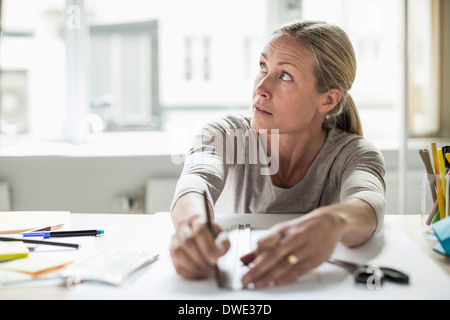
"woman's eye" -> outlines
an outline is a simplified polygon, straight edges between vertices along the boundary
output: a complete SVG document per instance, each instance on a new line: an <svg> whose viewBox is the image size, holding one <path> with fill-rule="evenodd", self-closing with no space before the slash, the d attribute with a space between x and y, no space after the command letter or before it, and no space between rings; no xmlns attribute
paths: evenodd
<svg viewBox="0 0 450 320"><path fill-rule="evenodd" d="M289 81L292 80L291 76L288 74L284 72L283 72L280 77L281 79L285 81Z"/></svg>
<svg viewBox="0 0 450 320"><path fill-rule="evenodd" d="M266 65L264 63L260 63L260 66L259 71L262 72L266 72L267 70L266 69Z"/></svg>

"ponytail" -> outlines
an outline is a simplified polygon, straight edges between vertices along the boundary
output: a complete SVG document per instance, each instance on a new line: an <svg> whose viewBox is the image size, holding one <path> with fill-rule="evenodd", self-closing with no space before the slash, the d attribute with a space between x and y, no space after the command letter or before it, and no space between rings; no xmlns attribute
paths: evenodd
<svg viewBox="0 0 450 320"><path fill-rule="evenodd" d="M355 104L350 94L347 93L339 103L327 115L324 120L323 127L327 129L335 128L343 130L347 132L363 136L362 127L357 109Z"/></svg>

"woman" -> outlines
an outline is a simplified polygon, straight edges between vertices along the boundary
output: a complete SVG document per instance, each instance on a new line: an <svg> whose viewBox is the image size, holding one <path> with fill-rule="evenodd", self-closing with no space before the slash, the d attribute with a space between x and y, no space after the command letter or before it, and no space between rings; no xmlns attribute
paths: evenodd
<svg viewBox="0 0 450 320"><path fill-rule="evenodd" d="M289 283L323 262L330 256L338 242L351 247L364 243L380 230L384 216L385 204L384 165L382 155L373 145L363 138L357 111L349 92L356 74L356 61L351 43L343 30L326 22L294 22L276 31L261 53L259 71L254 83L252 115L247 117L231 116L208 125L186 159L185 167L178 183L171 212L175 230L171 248L173 263L178 273L189 279L207 277L220 256L226 253L230 245L226 235L217 224L213 224L215 240L206 226L206 211L202 193L206 189L211 213L213 206L225 187L232 192L227 200L230 212L255 213L261 212L308 213L301 217L276 225L259 241L256 249L242 258L252 266L241 282L258 288ZM268 175L260 174L264 161L237 163L229 160L230 148L220 148L224 141L236 140L236 131L243 132L267 132L268 143L262 147L268 154L278 153L272 164L277 168ZM246 156L250 155L248 143L236 143L233 151L239 154L239 146L245 146ZM219 137L225 139L212 148L206 148ZM244 135L241 141L249 141Z"/></svg>

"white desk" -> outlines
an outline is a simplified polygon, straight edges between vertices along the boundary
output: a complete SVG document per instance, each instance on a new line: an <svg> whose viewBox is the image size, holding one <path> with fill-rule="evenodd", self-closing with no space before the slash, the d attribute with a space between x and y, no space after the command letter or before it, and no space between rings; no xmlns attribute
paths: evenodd
<svg viewBox="0 0 450 320"><path fill-rule="evenodd" d="M367 243L357 248L351 249L339 245L333 254L337 257L359 262L367 262L399 268L410 275L410 285L402 285L385 282L381 288L370 290L363 285L355 284L352 278L344 269L325 263L303 277L295 284L260 290L240 290L234 291L217 288L213 278L197 281L189 281L182 278L174 271L168 252L168 247L173 230L169 213L152 215L110 214L71 214L71 225L72 229L93 228L101 228L105 230L105 235L95 239L95 246L99 248L103 246L131 244L138 246L150 247L160 252L159 260L151 265L135 280L122 287L115 287L99 284L84 283L74 289L69 289L65 286L35 286L0 288L0 300L9 299L150 299L231 300L246 299L250 300L331 299L450 299L450 259L431 250L434 241L425 240L419 225L419 217L406 215L386 216L384 229L382 233ZM250 215L218 214L216 219L224 228L236 223L251 223L252 228L265 229L275 222L293 217L293 215ZM407 235L413 235L413 240Z"/></svg>

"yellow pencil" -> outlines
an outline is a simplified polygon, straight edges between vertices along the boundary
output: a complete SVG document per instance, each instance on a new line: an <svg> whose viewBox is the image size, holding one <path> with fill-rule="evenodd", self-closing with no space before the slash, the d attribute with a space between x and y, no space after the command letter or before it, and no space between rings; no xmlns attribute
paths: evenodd
<svg viewBox="0 0 450 320"><path fill-rule="evenodd" d="M438 161L440 177L444 194L444 199L446 198L445 195L446 185L445 172L445 168L443 154L442 148L437 150L438 154Z"/></svg>
<svg viewBox="0 0 450 320"><path fill-rule="evenodd" d="M450 215L450 184L448 183L447 184L447 189L443 191L445 192L447 196L446 197L446 214L449 215ZM446 153L445 156L448 162L450 163L450 153ZM447 179L450 175L450 169L447 174ZM450 180L449 180L445 182L448 182L449 182Z"/></svg>
<svg viewBox="0 0 450 320"><path fill-rule="evenodd" d="M437 151L437 147L435 142L431 142L431 147L433 162L434 166L435 174L438 174L439 166L438 167Z"/></svg>
<svg viewBox="0 0 450 320"><path fill-rule="evenodd" d="M434 164L435 174L436 178L437 196L437 197L440 219L444 219L445 217L445 204L444 200L442 187L441 185L438 160L436 143L432 141L431 146Z"/></svg>

